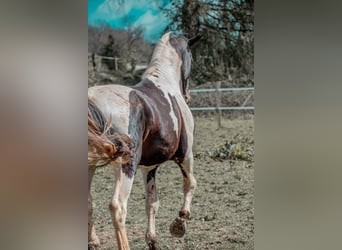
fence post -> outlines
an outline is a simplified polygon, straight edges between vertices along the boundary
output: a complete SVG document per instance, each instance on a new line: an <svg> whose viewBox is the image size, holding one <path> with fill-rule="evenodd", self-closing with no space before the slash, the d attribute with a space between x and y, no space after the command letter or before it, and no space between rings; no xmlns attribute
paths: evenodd
<svg viewBox="0 0 342 250"><path fill-rule="evenodd" d="M221 93L219 89L221 88L221 81L217 81L216 84L216 107L217 115L218 129L222 128L221 127L221 110L219 108L221 105Z"/></svg>
<svg viewBox="0 0 342 250"><path fill-rule="evenodd" d="M115 71L118 71L118 60L119 58L118 57L114 57L114 59Z"/></svg>

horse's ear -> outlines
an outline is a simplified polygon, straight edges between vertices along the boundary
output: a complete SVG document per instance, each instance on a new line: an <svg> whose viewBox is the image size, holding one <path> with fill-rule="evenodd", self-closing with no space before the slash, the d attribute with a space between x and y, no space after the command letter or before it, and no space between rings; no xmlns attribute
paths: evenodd
<svg viewBox="0 0 342 250"><path fill-rule="evenodd" d="M202 36L203 35L199 34L194 37L188 40L188 46L190 47L194 45L194 44L202 38Z"/></svg>

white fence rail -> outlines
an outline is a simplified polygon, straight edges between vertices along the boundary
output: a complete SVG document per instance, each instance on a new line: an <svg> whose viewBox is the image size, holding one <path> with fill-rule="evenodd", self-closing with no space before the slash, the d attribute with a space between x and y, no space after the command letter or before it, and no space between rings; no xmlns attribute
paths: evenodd
<svg viewBox="0 0 342 250"><path fill-rule="evenodd" d="M215 92L216 94L216 107L191 107L189 108L193 111L215 111L217 112L217 116L218 128L222 127L221 126L221 111L224 110L254 110L254 106L245 106L252 96L253 96L254 92L254 87L238 88L221 88L221 82L217 82L216 84L216 88L208 89L193 89L189 91L193 93ZM249 91L251 92L244 101L241 106L227 107L221 107L221 92L225 92L227 91L232 92L236 92Z"/></svg>
<svg viewBox="0 0 342 250"><path fill-rule="evenodd" d="M252 106L248 106L246 107L192 107L189 109L196 111L206 111L223 110L254 110L254 107Z"/></svg>
<svg viewBox="0 0 342 250"><path fill-rule="evenodd" d="M192 107L189 109L196 111L205 111L224 110L252 110L256 109L252 106L245 106L245 105L249 99L250 99L253 94L252 92L246 99L241 106L231 107L221 107L218 105L215 107ZM215 92L219 93L222 92L236 92L249 91L254 92L254 87L246 87L244 88L221 88L201 89L193 89L189 91L192 93ZM221 103L221 99L220 101L221 96L219 94L218 97L218 103Z"/></svg>
<svg viewBox="0 0 342 250"><path fill-rule="evenodd" d="M244 88L223 88L213 89L215 88L207 89L193 89L189 91L195 93L206 92L218 92L216 91L223 92L228 91L232 92L243 91L254 91L254 87L248 87Z"/></svg>

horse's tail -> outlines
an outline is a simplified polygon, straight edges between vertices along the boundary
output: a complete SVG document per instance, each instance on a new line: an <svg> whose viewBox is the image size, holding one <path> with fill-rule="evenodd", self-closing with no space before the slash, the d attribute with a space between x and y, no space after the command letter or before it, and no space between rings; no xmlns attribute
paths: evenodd
<svg viewBox="0 0 342 250"><path fill-rule="evenodd" d="M105 121L104 117L93 101L88 97L88 165L93 165L97 163L97 162L101 162L101 164L105 164L117 161L120 156L123 163L128 161L130 153L130 143L131 139L127 136L116 133L114 133L112 128L108 125L112 122L110 121Z"/></svg>

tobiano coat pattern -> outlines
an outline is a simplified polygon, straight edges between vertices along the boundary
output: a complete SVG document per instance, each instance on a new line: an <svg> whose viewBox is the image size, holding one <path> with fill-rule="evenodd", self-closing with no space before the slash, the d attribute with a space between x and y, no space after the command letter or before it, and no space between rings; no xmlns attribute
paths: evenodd
<svg viewBox="0 0 342 250"><path fill-rule="evenodd" d="M133 87L118 85L106 85L89 88L88 95L96 104L106 119L111 121L110 127L115 133L126 136L130 139L128 143L130 147L128 161L122 163L112 162L115 171L114 192L109 206L119 249L129 249L125 226L128 198L132 187L133 179L139 166L143 175L146 193L146 212L148 216L148 223L145 240L150 249L159 249L155 229L155 216L158 210L159 204L156 187L155 176L158 166L165 161L172 160L176 162L181 170L183 179L184 201L178 216L171 225L170 231L173 236L181 237L185 234L187 221L190 217L190 205L196 186L196 181L193 175L193 154L192 150L194 125L193 117L187 103L190 98L188 86L192 59L189 47L198 40L198 37L189 40L171 33L166 33L160 40L154 50L150 64L139 83ZM96 248L99 244L99 240L96 234L92 219L92 211L91 196L89 192L88 219L88 246ZM89 190L95 169L89 166Z"/></svg>

